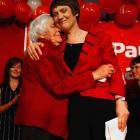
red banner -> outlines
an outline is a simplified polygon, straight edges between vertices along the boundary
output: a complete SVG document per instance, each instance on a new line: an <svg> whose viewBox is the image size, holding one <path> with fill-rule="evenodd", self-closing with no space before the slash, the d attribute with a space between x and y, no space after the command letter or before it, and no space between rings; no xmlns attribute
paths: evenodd
<svg viewBox="0 0 140 140"><path fill-rule="evenodd" d="M136 22L136 24L131 27L128 28L120 27L113 22L102 22L97 26L99 26L107 31L112 37L113 44L115 52L118 58L120 66L124 75L126 80L128 80L132 79L129 65L131 60L138 55L140 55L140 22Z"/></svg>

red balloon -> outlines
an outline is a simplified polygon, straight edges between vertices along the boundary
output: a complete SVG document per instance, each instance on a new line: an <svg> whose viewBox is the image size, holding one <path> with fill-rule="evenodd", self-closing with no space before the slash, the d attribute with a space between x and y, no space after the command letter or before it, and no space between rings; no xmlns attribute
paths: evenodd
<svg viewBox="0 0 140 140"><path fill-rule="evenodd" d="M122 0L124 4L128 3L130 3L128 4L133 3L134 0Z"/></svg>
<svg viewBox="0 0 140 140"><path fill-rule="evenodd" d="M80 9L80 22L83 23L97 23L99 20L101 16L100 8L99 7L96 3L91 2L83 4L81 8Z"/></svg>
<svg viewBox="0 0 140 140"><path fill-rule="evenodd" d="M49 13L49 7L44 5L37 7L37 10L36 8L33 14L33 19L40 15L45 13Z"/></svg>
<svg viewBox="0 0 140 140"><path fill-rule="evenodd" d="M27 0L14 0L16 4L17 3L20 3L25 2L26 4Z"/></svg>
<svg viewBox="0 0 140 140"><path fill-rule="evenodd" d="M25 3L19 3L18 5L17 3L15 10L15 14L18 21L19 19L19 21L24 23L29 22L32 16L32 11L29 5Z"/></svg>
<svg viewBox="0 0 140 140"><path fill-rule="evenodd" d="M6 19L4 18L9 18L14 15L14 10L15 6L12 0L0 0L0 18Z"/></svg>
<svg viewBox="0 0 140 140"><path fill-rule="evenodd" d="M99 4L104 12L111 14L116 12L121 5L122 4L122 0L99 0Z"/></svg>
<svg viewBox="0 0 140 140"><path fill-rule="evenodd" d="M134 3L140 13L140 0L134 0Z"/></svg>
<svg viewBox="0 0 140 140"><path fill-rule="evenodd" d="M129 26L134 24L138 16L138 12L137 8L133 5L129 4L123 4L120 8L116 14L115 19L120 25Z"/></svg>
<svg viewBox="0 0 140 140"><path fill-rule="evenodd" d="M42 5L46 5L46 6L50 7L52 0L42 0Z"/></svg>

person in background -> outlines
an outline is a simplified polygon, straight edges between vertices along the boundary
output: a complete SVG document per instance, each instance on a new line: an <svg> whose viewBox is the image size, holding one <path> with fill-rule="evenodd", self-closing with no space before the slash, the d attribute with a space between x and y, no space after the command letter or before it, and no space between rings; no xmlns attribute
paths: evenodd
<svg viewBox="0 0 140 140"><path fill-rule="evenodd" d="M140 56L136 56L138 57L133 58L130 63L131 71L132 71L133 81L128 83L127 82L126 89L126 98L128 102L128 107L130 112L130 116L128 120L128 125L127 138L125 139L130 140L136 140L140 139L140 108L139 110L140 103Z"/></svg>
<svg viewBox="0 0 140 140"><path fill-rule="evenodd" d="M68 75L78 75L83 72L89 70L93 71L93 75L95 84L95 87L89 89L82 92L77 91L68 96L68 111L69 133L69 140L105 140L105 122L117 116L118 118L118 127L122 132L125 129L129 113L125 99L125 93L124 84L122 79L122 75L111 43L110 36L103 32L99 29L92 27L87 31L81 29L78 25L78 21L80 12L78 2L75 0L53 0L50 8L50 12L53 18L55 23L61 30L65 36L63 41L59 47L55 48L52 54L55 58L55 62L57 66L61 66L63 68L62 71ZM49 85L45 85L45 79L47 79L44 69L37 67L40 79L44 83L44 87ZM98 69L107 64L108 64L111 69L111 71L105 75ZM32 58L36 57L34 52L29 54ZM34 51L39 49L35 47ZM42 61L41 59L38 61Z"/></svg>
<svg viewBox="0 0 140 140"><path fill-rule="evenodd" d="M5 67L4 74L3 82L0 86L0 140L21 140L21 130L20 126L16 126L14 123L14 119L17 107L17 102L20 95L21 87L21 77L22 63L23 63L21 59L17 57L11 57L7 62Z"/></svg>

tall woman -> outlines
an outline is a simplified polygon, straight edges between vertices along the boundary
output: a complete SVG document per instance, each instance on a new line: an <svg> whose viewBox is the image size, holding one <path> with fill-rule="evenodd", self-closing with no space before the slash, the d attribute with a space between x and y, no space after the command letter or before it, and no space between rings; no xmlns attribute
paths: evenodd
<svg viewBox="0 0 140 140"><path fill-rule="evenodd" d="M118 128L122 131L125 129L127 120L129 113L126 106L125 98L124 86L120 70L112 45L109 35L108 35L99 29L94 27L92 27L87 31L81 29L78 25L78 21L80 14L79 6L77 0L53 0L50 8L50 12L57 26L62 30L66 37L62 44L58 47L58 51L54 55L58 64L62 66L68 73L79 74L87 70L93 70L93 75L96 82L96 87L79 93L70 95L69 98L68 113L69 111L69 140L105 140L105 121L112 119L117 116L118 118ZM111 64L115 70L112 70L108 75L107 74L103 82L99 77L102 73L99 72L98 69L102 64Z"/></svg>

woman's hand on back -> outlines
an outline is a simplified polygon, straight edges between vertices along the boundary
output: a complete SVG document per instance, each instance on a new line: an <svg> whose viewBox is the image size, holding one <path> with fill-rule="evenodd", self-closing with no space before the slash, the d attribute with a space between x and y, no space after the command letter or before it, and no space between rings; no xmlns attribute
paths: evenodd
<svg viewBox="0 0 140 140"><path fill-rule="evenodd" d="M25 51L26 55L27 55L33 60L38 60L41 58L38 56L42 55L42 51L41 48L44 47L44 44L40 42L34 42L36 43L31 43L29 47L27 47L26 52Z"/></svg>

